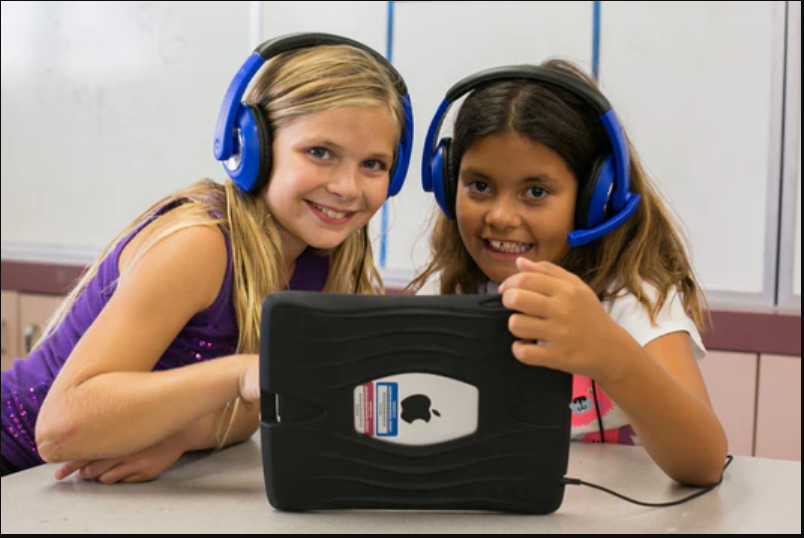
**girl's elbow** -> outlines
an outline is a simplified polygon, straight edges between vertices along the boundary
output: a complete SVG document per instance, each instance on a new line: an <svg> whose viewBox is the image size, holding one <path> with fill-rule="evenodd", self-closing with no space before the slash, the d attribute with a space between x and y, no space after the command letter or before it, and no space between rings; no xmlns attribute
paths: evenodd
<svg viewBox="0 0 804 538"><path fill-rule="evenodd" d="M55 427L40 419L37 423L35 431L35 435L37 451L42 460L47 463L59 463L62 461L59 457L59 447L62 443L55 441L62 436Z"/></svg>
<svg viewBox="0 0 804 538"><path fill-rule="evenodd" d="M70 456L70 447L76 436L77 429L65 415L54 410L52 406L45 404L37 418L35 429L35 439L39 456L47 463L58 463L79 459Z"/></svg>
<svg viewBox="0 0 804 538"><path fill-rule="evenodd" d="M684 485L696 487L708 487L716 484L721 480L724 470L728 453L728 446L725 435L710 450L701 452L700 457L696 458L695 464L686 466L671 474L671 478Z"/></svg>
<svg viewBox="0 0 804 538"><path fill-rule="evenodd" d="M719 420L716 435L710 455L710 461L704 476L708 485L712 485L720 481L724 471L727 457L729 453L728 438Z"/></svg>
<svg viewBox="0 0 804 538"><path fill-rule="evenodd" d="M683 485L693 487L708 487L717 484L721 478L723 470L723 463L717 463L704 466L691 472L682 472L673 477L676 481Z"/></svg>

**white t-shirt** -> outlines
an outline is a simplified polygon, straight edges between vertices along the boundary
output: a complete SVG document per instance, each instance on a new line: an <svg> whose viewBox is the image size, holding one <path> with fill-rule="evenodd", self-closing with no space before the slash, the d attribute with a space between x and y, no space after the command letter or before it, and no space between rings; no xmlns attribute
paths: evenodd
<svg viewBox="0 0 804 538"><path fill-rule="evenodd" d="M677 291L672 290L662 308L657 314L655 324L651 322L649 313L631 292L615 299L604 301L603 306L612 318L623 328L643 347L659 337L676 332L687 332L693 354L698 361L707 356L700 334L693 321L686 313ZM571 436L573 440L589 442L599 442L600 438L597 414L594 404L591 379L583 376L573 375L572 426ZM598 385L597 390L598 403L603 424L606 443L631 444L639 444L639 440L628 422L627 417ZM417 294L424 295L440 295L440 280L438 276L427 281ZM652 301L656 299L657 291L652 285L642 282L642 288ZM483 294L498 294L496 283L490 282L479 291Z"/></svg>

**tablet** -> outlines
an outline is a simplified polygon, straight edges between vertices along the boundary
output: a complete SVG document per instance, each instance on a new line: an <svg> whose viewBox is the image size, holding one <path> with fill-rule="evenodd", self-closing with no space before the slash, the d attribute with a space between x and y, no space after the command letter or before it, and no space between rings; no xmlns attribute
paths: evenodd
<svg viewBox="0 0 804 538"><path fill-rule="evenodd" d="M440 510L499 511L538 514L552 513L561 506L569 452L572 376L563 372L521 364L511 353L514 338L507 328L510 314L497 296L367 296L287 291L270 294L264 301L260 341L261 433L266 492L272 507L288 512L345 509Z"/></svg>

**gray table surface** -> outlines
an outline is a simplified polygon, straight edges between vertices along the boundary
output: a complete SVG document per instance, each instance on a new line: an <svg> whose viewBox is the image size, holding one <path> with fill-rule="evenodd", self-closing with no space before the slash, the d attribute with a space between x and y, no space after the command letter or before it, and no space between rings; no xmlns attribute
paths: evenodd
<svg viewBox="0 0 804 538"><path fill-rule="evenodd" d="M2 479L2 533L259 533L263 534L306 533L351 534L386 533L486 534L519 533L801 533L801 463L749 458L736 458L719 489L689 503L674 508L642 508L588 488L568 487L561 509L549 516L526 516L478 513L368 512L351 511L304 514L279 513L270 506L265 493L258 435L250 442L213 454L186 454L173 468L153 483L109 486L71 478L57 483L52 476L56 466L44 466ZM599 484L641 500L658 502L676 499L692 491L674 484L655 466L641 447L572 444L568 476Z"/></svg>

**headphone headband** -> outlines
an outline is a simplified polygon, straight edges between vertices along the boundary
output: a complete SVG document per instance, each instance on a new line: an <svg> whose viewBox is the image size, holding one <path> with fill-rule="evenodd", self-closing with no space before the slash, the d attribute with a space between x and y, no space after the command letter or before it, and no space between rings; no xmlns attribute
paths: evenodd
<svg viewBox="0 0 804 538"><path fill-rule="evenodd" d="M260 56L266 61L285 52L306 48L312 48L320 46L337 45L348 45L368 52L393 73L395 86L401 97L408 93L407 87L401 75L391 63L382 55L373 49L359 42L346 37L323 33L299 33L274 38L263 43L255 49L254 53Z"/></svg>
<svg viewBox="0 0 804 538"><path fill-rule="evenodd" d="M589 85L575 77L566 74L561 71L547 67L524 65L520 66L505 66L488 69L464 78L452 86L446 94L446 100L452 103L467 93L493 82L509 80L527 80L539 83L544 83L559 87L575 94L581 97L596 109L599 115L603 115L612 108L607 99L599 92Z"/></svg>
<svg viewBox="0 0 804 538"><path fill-rule="evenodd" d="M446 172L458 167L458 163L451 163L451 138L440 139L439 134L450 106L465 95L495 82L506 81L526 81L554 86L574 94L592 107L598 115L606 131L611 147L611 161L599 166L613 185L610 195L597 176L590 178L595 187L599 184L605 191L604 205L593 208L594 214L591 220L602 220L604 224L596 224L589 229L579 229L570 234L569 241L572 246L577 246L593 240L609 232L635 213L640 198L630 192L630 165L629 148L620 121L608 100L595 88L577 77L554 68L526 65L491 68L468 76L451 87L447 92L432 121L428 130L422 166L422 183L425 191L434 193L439 204L448 216L452 216L450 192L454 195L456 186L447 182L456 183L457 179ZM614 217L606 221L605 217L609 204ZM599 193L593 199L600 199Z"/></svg>
<svg viewBox="0 0 804 538"><path fill-rule="evenodd" d="M246 90L255 75L268 60L282 53L305 48L333 45L347 45L368 52L390 71L393 77L393 83L400 99L404 114L401 137L389 185L388 196L394 196L402 189L412 153L413 135L413 117L411 101L404 80L391 63L380 54L366 45L346 37L322 33L303 33L277 37L260 44L242 66L228 87L216 122L214 145L214 155L217 160L225 162L224 167L231 178L240 189L249 192L261 188L267 181L267 176L270 172L270 143L271 131L269 122L262 117L258 108L243 104L242 99Z"/></svg>

